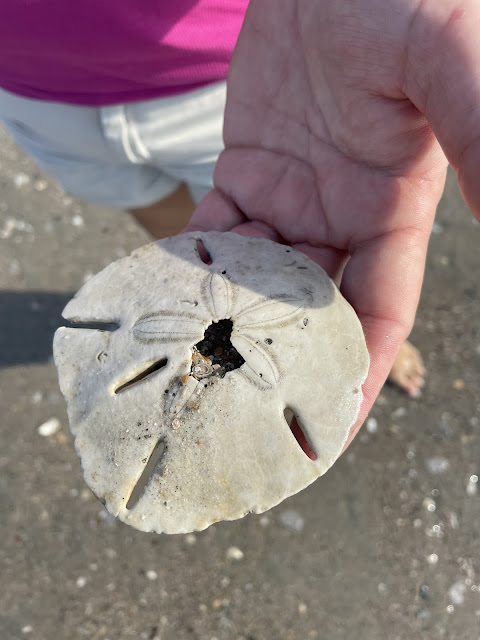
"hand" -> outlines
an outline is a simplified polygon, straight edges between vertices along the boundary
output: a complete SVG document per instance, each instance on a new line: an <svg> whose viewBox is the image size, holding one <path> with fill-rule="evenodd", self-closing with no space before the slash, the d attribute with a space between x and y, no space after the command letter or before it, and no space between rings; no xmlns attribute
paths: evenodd
<svg viewBox="0 0 480 640"><path fill-rule="evenodd" d="M268 237L299 249L323 266L341 285L341 291L357 311L364 329L371 358L370 374L364 386L364 401L360 417L351 435L352 440L383 384L399 348L410 332L419 298L428 241L438 201L442 193L448 159L458 173L468 203L477 216L480 210L480 91L480 6L477 0L297 0L251 0L230 70L224 134L226 148L220 157L215 174L215 189L200 204L188 229L233 231L247 235Z"/></svg>

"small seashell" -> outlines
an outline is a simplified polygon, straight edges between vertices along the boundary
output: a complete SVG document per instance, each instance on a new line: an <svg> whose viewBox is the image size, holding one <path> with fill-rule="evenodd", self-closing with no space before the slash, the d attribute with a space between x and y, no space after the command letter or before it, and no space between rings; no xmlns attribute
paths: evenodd
<svg viewBox="0 0 480 640"><path fill-rule="evenodd" d="M59 430L61 426L60 421L56 418L51 418L45 422L38 427L37 431L41 436L46 437L53 435Z"/></svg>
<svg viewBox="0 0 480 640"><path fill-rule="evenodd" d="M231 546L227 551L226 555L227 559L234 560L240 560L244 558L244 553L239 548L235 546Z"/></svg>

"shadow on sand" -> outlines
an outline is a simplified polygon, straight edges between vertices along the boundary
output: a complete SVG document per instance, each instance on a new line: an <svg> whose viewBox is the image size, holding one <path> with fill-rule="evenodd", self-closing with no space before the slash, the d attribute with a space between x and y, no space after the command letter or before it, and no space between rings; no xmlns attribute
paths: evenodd
<svg viewBox="0 0 480 640"><path fill-rule="evenodd" d="M66 324L60 313L75 293L64 292L35 291L0 291L0 368L21 365L44 363L52 358L52 343L54 333L58 326Z"/></svg>

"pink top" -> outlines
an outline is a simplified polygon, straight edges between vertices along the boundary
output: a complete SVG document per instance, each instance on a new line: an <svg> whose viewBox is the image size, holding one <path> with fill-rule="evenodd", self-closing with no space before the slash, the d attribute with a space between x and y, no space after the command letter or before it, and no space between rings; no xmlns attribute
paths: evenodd
<svg viewBox="0 0 480 640"><path fill-rule="evenodd" d="M226 78L231 56L249 0L0 0L0 86L6 90L26 97L92 106L118 104L180 93Z"/></svg>

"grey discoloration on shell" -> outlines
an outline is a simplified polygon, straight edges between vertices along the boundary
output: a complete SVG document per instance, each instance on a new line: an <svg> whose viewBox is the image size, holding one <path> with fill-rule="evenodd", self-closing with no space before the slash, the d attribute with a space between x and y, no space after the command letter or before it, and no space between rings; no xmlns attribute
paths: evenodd
<svg viewBox="0 0 480 640"><path fill-rule="evenodd" d="M87 483L113 514L140 530L173 533L200 530L219 520L239 518L249 512L261 513L303 488L325 472L340 454L363 399L360 389L368 371L368 356L361 327L356 315L323 270L302 254L269 241L213 232L181 235L146 246L113 264L88 281L64 310L64 317L82 322L116 322L119 326L114 332L83 328L59 328L53 346L62 389L67 401L70 422ZM209 324L230 318L233 324L231 341L246 363L221 377L207 361L191 359ZM159 439L165 443L164 453L137 504L128 510L127 502ZM295 413L318 459L311 461L300 448L283 416L286 406ZM212 265L203 264L195 249L199 237L212 257ZM159 362L158 369L143 379L138 375Z"/></svg>

